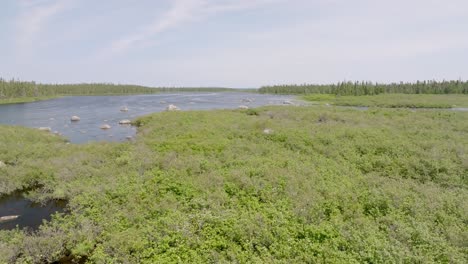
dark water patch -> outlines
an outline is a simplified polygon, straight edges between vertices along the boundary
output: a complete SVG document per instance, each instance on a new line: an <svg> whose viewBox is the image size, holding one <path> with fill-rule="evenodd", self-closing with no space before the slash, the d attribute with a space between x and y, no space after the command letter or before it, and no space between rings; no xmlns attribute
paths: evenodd
<svg viewBox="0 0 468 264"><path fill-rule="evenodd" d="M66 256L55 262L53 263L56 264L83 264L87 262L88 260L89 259L85 256L75 256L70 254Z"/></svg>
<svg viewBox="0 0 468 264"><path fill-rule="evenodd" d="M468 108L460 107L455 107L457 108L452 108L449 110L456 111L468 112Z"/></svg>
<svg viewBox="0 0 468 264"><path fill-rule="evenodd" d="M50 201L45 204L37 203L27 199L19 192L16 192L10 195L0 197L0 217L7 218L12 218L10 219L0 221L0 230L7 230L14 229L17 225L20 229L27 228L30 230L37 230L39 226L43 223L43 219L49 221L54 213L59 212L65 212L66 201L55 201L57 200Z"/></svg>

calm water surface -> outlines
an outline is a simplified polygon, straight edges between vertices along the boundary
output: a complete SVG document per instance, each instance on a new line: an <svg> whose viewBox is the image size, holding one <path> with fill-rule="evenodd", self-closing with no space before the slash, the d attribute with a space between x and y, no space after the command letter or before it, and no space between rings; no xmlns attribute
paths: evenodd
<svg viewBox="0 0 468 264"><path fill-rule="evenodd" d="M78 96L21 104L0 105L0 124L18 125L30 127L50 127L52 131L56 131L62 134L73 143L84 143L92 141L121 141L130 136L134 136L137 128L126 125L119 125L119 121L125 119L132 119L150 113L164 111L169 104L173 104L184 110L232 109L237 108L241 105L246 105L250 107L256 107L266 105L282 104L286 100L292 100L293 96L279 96L248 93L191 93L119 96ZM70 118L74 115L79 116L82 120L78 122L71 122ZM112 129L105 130L99 129L102 124L109 124ZM128 112L119 111L124 107L128 107Z"/></svg>
<svg viewBox="0 0 468 264"><path fill-rule="evenodd" d="M0 230L5 229L14 229L17 225L20 229L24 228L28 228L32 230L35 230L42 224L43 220L50 220L53 213L58 212L63 212L65 207L65 202L61 201L50 201L44 205L33 202L23 197L21 193L17 192L15 194L0 198L0 217L5 216L19 216L18 218L11 221L0 222Z"/></svg>

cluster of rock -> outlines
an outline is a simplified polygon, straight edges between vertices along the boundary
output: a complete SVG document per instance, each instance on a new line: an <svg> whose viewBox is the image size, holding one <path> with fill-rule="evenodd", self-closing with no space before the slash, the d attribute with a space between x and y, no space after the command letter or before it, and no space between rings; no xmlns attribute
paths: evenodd
<svg viewBox="0 0 468 264"><path fill-rule="evenodd" d="M80 117L76 115L72 115L70 119L71 122L77 122L82 121ZM130 125L131 121L127 119L124 119L120 121L119 122L120 125ZM111 129L111 126L109 124L105 123L100 126L100 129L107 130L107 129ZM179 110L180 110L177 106L171 105L169 105L167 109L168 111ZM52 130L50 127L39 127L38 130L49 132L52 132ZM127 106L125 106L121 108L120 109L121 112L128 112L129 110ZM54 131L53 133L57 135L61 135L58 131ZM87 133L84 131L79 131L82 133ZM52 120L56 120L53 118L49 119ZM0 162L0 168L1 166L2 162L1 164Z"/></svg>
<svg viewBox="0 0 468 264"><path fill-rule="evenodd" d="M166 107L166 111L180 111L181 109L175 105L171 104L170 104ZM80 117L76 115L72 115L74 116L71 116L70 121L74 123L77 122L81 121ZM120 126L121 125L131 125L131 120L125 119L119 121ZM100 129L105 130L112 129L111 125L104 123L100 127ZM42 131L51 132L53 130L49 127L39 127L38 129ZM127 106L125 106L121 108L120 109L121 112L128 112L129 110ZM57 131L52 132L57 135L62 135ZM86 131L82 130L79 131L83 134L87 132ZM133 138L130 136L125 137L129 140ZM164 100L159 103L163 104L167 103ZM241 109L248 109L248 107L246 106L242 106L243 108ZM4 163L0 162L0 167L4 166ZM105 123L107 120L104 120Z"/></svg>

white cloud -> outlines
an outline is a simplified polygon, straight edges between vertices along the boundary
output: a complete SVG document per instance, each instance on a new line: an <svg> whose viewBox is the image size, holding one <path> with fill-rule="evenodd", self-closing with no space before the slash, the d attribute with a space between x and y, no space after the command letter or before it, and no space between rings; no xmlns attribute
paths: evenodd
<svg viewBox="0 0 468 264"><path fill-rule="evenodd" d="M141 29L137 33L125 36L122 38L112 43L111 47L111 51L116 52L121 52L140 42L145 40L164 31L177 26L182 23L188 20L192 19L193 11L198 8L204 2L197 0L177 0L172 8L160 18L156 20L149 25Z"/></svg>
<svg viewBox="0 0 468 264"><path fill-rule="evenodd" d="M465 9L460 8L468 5L456 0L452 1L452 5L438 1L429 1L425 4L421 1L409 5L400 0L395 3L379 4L367 2L363 5L343 4L340 10L331 9L317 17L311 17L294 24L285 24L280 27L272 27L259 32L251 31L239 32L237 38L244 42L225 43L221 46L212 45L209 49L199 50L191 55L162 61L158 58L145 68L147 76L158 76L158 80L167 86L173 82L182 85L205 83L209 85L256 86L264 84L314 82L333 82L346 79L353 80L393 81L439 78L454 79L467 76L460 65L466 65L466 52L464 48L468 46L468 31L464 26L468 20L462 15ZM453 7L453 2L458 3L458 8Z"/></svg>
<svg viewBox="0 0 468 264"><path fill-rule="evenodd" d="M16 22L18 51L23 55L41 48L41 56L32 56L18 66L16 53L0 72L13 72L12 77L25 76L29 79L69 82L94 81L131 82L153 85L196 85L253 86L271 83L328 82L346 79L389 81L441 78L467 78L468 44L467 16L468 0L352 0L165 0L133 2L128 0L94 1L90 0L18 0L19 12ZM72 5L72 1L84 7L63 19L70 26L64 34L62 26L53 26L58 17ZM6 54L11 44L5 42L3 50ZM157 43L159 49L151 48Z"/></svg>
<svg viewBox="0 0 468 264"><path fill-rule="evenodd" d="M23 55L30 52L37 37L44 29L52 18L70 6L73 0L29 0L31 1L23 0L19 1L20 13L17 18L17 36L16 40L19 48L19 52Z"/></svg>
<svg viewBox="0 0 468 264"><path fill-rule="evenodd" d="M137 33L127 35L111 43L111 52L116 53L122 52L139 45L143 45L153 38L157 35L168 30L179 26L190 21L202 19L217 13L231 11L247 9L253 8L267 4L283 1L285 0L221 0L173 0L174 4L171 9L150 24L141 28Z"/></svg>

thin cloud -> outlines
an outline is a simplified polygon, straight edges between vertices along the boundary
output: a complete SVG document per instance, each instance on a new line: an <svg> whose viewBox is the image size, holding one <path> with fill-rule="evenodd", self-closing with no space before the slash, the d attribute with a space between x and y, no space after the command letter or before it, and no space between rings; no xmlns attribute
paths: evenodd
<svg viewBox="0 0 468 264"><path fill-rule="evenodd" d="M20 14L18 15L17 22L18 35L16 40L21 53L26 53L31 51L32 45L40 33L47 27L47 23L55 16L70 6L73 0L64 0L48 1L44 0L28 1L24 0L19 2L20 10Z"/></svg>
<svg viewBox="0 0 468 264"><path fill-rule="evenodd" d="M254 8L260 6L276 2L285 1L283 0L239 0L235 1L229 0L225 1L205 0L175 0L172 8L155 21L139 30L137 33L125 36L111 43L110 51L113 53L120 53L138 45L144 44L157 35L171 29L194 20L197 19L202 19L216 13Z"/></svg>
<svg viewBox="0 0 468 264"><path fill-rule="evenodd" d="M128 35L116 41L111 44L111 52L121 52L126 50L138 43L176 26L191 19L192 19L195 10L200 7L203 1L193 0L179 0L175 2L174 6L159 19L155 20L154 22L147 26L141 29L138 33L134 34Z"/></svg>

